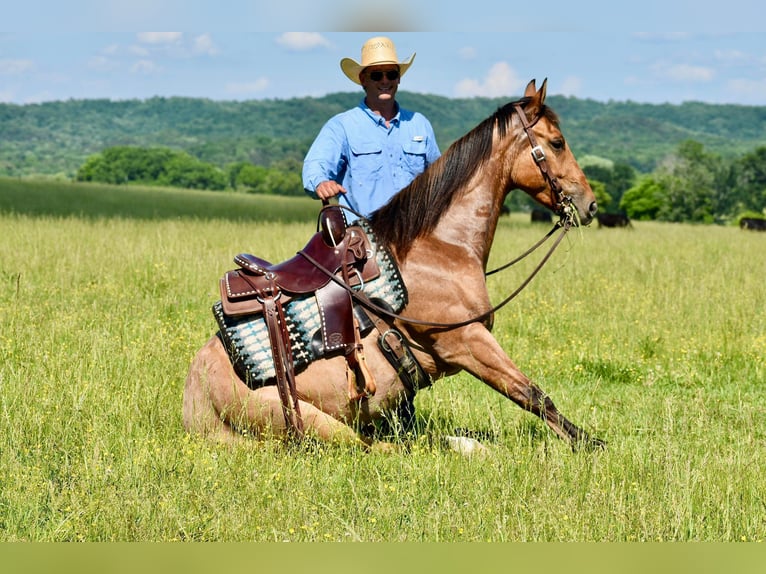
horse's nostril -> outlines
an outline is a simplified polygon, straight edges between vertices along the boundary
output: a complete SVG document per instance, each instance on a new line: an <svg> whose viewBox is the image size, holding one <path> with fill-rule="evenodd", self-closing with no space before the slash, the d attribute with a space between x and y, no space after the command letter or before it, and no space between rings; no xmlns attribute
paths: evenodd
<svg viewBox="0 0 766 574"><path fill-rule="evenodd" d="M589 207L589 212L591 216L595 215L598 210L598 208L597 201L596 203L595 201L591 203Z"/></svg>

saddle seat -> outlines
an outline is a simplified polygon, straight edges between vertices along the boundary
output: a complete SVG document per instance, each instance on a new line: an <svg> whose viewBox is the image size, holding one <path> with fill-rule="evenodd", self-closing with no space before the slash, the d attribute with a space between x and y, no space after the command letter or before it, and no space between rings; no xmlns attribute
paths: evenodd
<svg viewBox="0 0 766 574"><path fill-rule="evenodd" d="M226 273L221 280L220 288L224 313L230 316L236 316L260 312L262 294L277 286L284 303L290 300L293 296L313 293L328 285L332 280L328 273L344 275L350 287L357 287L368 281L375 279L380 273L369 240L363 230L357 226L349 226L341 242L336 245L328 245L322 233L316 233L304 248L293 257L281 263L274 264L248 253L238 254L233 260L240 267Z"/></svg>

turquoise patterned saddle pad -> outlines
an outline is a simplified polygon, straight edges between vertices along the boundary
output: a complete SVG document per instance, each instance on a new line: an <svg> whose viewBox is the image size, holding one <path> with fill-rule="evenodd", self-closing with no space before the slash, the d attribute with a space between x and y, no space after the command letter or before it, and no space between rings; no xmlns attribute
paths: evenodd
<svg viewBox="0 0 766 574"><path fill-rule="evenodd" d="M228 352L231 361L239 376L252 388L274 383L276 377L267 326L261 314L233 317L224 315L220 300L212 308L219 330L218 334ZM293 298L284 307L287 329L290 336L295 372L300 372L315 360L325 356L320 329L320 315L314 293ZM388 250L377 244L374 236L365 222L360 222L370 241L380 272L379 277L364 284L363 293L371 300L398 313L403 309L407 302L407 291L395 262Z"/></svg>

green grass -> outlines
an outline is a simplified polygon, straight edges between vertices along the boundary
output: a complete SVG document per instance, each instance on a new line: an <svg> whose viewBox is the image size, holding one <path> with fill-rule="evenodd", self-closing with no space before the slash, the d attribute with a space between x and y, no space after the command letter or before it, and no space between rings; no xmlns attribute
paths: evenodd
<svg viewBox="0 0 766 574"><path fill-rule="evenodd" d="M217 281L237 252L249 251L276 262L294 254L315 230L316 201L213 193L126 189L0 180L0 541L40 541L754 541L766 534L766 358L766 286L762 278L766 235L725 227L635 223L635 230L575 230L526 291L496 316L494 333L512 358L549 393L563 413L610 444L603 453L573 453L539 421L465 374L442 380L416 398L422 431L408 452L386 455L308 443L290 448L274 441L224 448L185 434L180 423L183 382L191 357L215 329L210 307L217 297ZM490 265L504 263L548 231L516 215L501 221ZM490 454L483 458L464 458L442 447L439 438L459 427L483 434ZM501 300L524 278L532 263L488 279L493 302Z"/></svg>

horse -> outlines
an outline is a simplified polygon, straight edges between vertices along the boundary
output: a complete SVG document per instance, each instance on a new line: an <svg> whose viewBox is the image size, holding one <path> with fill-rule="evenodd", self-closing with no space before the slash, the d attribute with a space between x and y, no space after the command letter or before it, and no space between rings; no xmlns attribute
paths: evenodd
<svg viewBox="0 0 766 574"><path fill-rule="evenodd" d="M745 230L766 231L766 219L760 218L741 218L739 225L741 229Z"/></svg>
<svg viewBox="0 0 766 574"><path fill-rule="evenodd" d="M552 214L549 210L538 209L536 208L531 211L530 218L530 222L534 223L538 222L543 223L551 223L553 220Z"/></svg>
<svg viewBox="0 0 766 574"><path fill-rule="evenodd" d="M522 372L491 334L494 312L486 285L486 267L504 200L511 190L519 189L558 215L571 217L575 225L589 225L598 209L592 189L561 132L557 114L545 104L547 77L537 90L534 79L529 82L522 97L503 106L458 140L434 163L367 219L377 241L388 249L396 263L409 297L399 315L377 317L376 326L362 341L368 370L375 376L375 394L351 399L348 391L344 356L331 356L315 360L295 375L296 406L300 408L303 431L321 441L359 446L367 450L387 450L399 448L367 430L412 402L414 393L377 346L379 335L385 327L396 327L404 337L418 363L433 382L464 370L525 410L539 417L574 449L583 446L598 448L606 444L565 418L548 395ZM213 335L191 360L183 395L183 423L187 431L225 442L291 436L290 424L275 384L252 389L238 375L218 335Z"/></svg>
<svg viewBox="0 0 766 574"><path fill-rule="evenodd" d="M597 214L598 227L616 228L623 227L628 227L632 228L633 226L627 215L618 213L602 213Z"/></svg>

